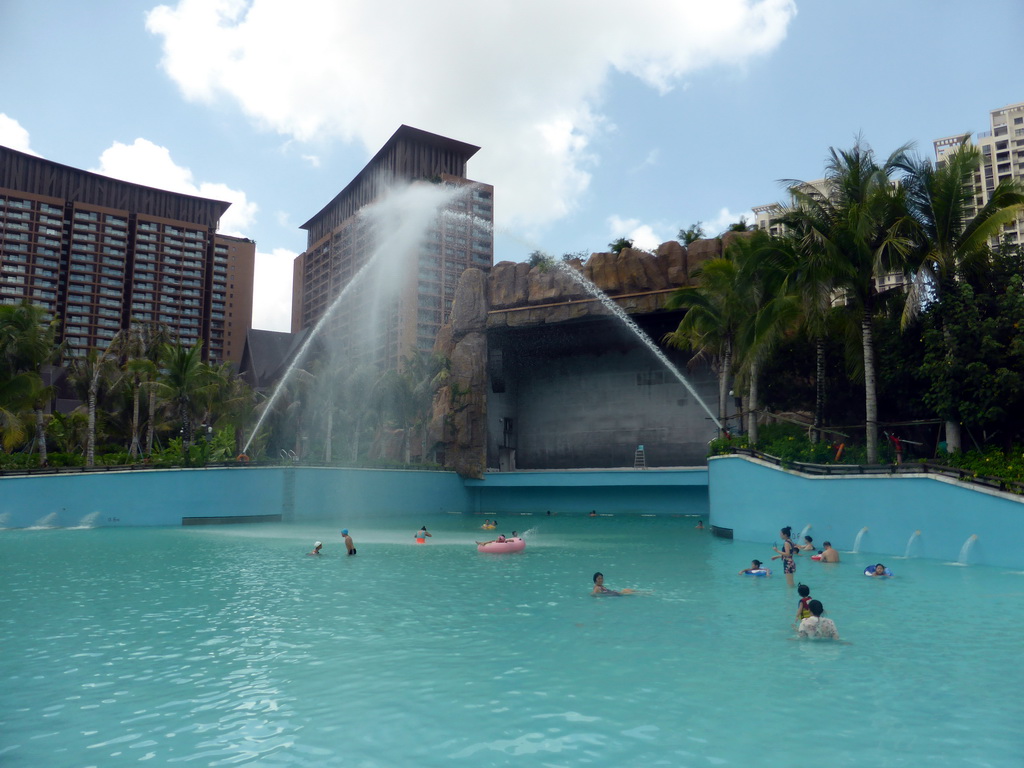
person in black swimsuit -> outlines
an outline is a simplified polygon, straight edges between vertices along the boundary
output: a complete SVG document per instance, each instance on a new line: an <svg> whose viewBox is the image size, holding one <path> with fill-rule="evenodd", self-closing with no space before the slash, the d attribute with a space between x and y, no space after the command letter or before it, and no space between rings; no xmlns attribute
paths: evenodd
<svg viewBox="0 0 1024 768"><path fill-rule="evenodd" d="M772 560L781 558L783 562L783 568L788 586L794 586L795 560L796 547L791 540L791 527L787 527L781 528L780 535L783 539L782 547L781 551L778 547L773 546L774 551L779 553L771 558Z"/></svg>

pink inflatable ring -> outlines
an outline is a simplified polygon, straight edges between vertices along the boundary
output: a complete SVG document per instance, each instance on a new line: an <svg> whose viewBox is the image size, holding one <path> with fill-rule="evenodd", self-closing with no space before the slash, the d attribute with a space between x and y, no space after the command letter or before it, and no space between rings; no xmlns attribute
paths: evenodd
<svg viewBox="0 0 1024 768"><path fill-rule="evenodd" d="M505 553L518 552L524 550L526 545L525 541L519 537L514 538L509 538L502 542L496 541L485 543L481 543L477 545L478 552L485 553Z"/></svg>

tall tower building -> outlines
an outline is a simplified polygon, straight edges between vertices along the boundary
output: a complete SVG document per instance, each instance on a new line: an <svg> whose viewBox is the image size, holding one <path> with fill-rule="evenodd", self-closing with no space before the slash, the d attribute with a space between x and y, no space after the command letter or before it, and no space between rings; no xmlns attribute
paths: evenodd
<svg viewBox="0 0 1024 768"><path fill-rule="evenodd" d="M402 125L343 191L301 227L307 231L307 249L295 259L293 270L292 333L313 327L379 246L372 233L372 224L359 212L401 184L440 184L463 189L451 198L435 221L423 232L421 241L414 245L415 266L399 276L398 297L381 313L373 348L361 350L356 345L359 323L370 310L367 292L359 290L338 309L331 332L352 362L368 362L382 369L394 369L417 350L430 351L440 326L448 319L458 278L468 267L490 268L493 263L493 186L467 179L466 164L479 147Z"/></svg>
<svg viewBox="0 0 1024 768"><path fill-rule="evenodd" d="M993 191L1000 182L1013 179L1024 183L1024 101L990 112L990 130L976 133L975 142L982 155L980 166L974 178L975 196L973 214L988 202ZM967 133L938 139L933 142L936 164L941 165L948 154L971 136ZM1004 224L1001 240L1009 244L1024 243L1024 214L1019 214L1016 220Z"/></svg>
<svg viewBox="0 0 1024 768"><path fill-rule="evenodd" d="M184 345L203 340L203 357L212 363L240 359L246 331L251 323L252 283L255 244L249 240L218 235L215 228L229 203L150 188L69 167L0 146L0 303L14 304L27 299L61 321L61 339L67 342L70 356L83 356L88 350L106 348L119 330L127 329L133 321L163 323Z"/></svg>

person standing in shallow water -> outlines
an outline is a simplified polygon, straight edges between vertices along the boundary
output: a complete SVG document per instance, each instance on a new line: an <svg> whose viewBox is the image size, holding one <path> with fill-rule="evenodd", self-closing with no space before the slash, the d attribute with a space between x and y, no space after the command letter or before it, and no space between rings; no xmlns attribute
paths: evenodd
<svg viewBox="0 0 1024 768"><path fill-rule="evenodd" d="M824 610L821 602L817 600L811 600L808 605L810 616L801 621L798 628L798 636L802 639L825 639L840 640L836 626L832 620L821 616Z"/></svg>
<svg viewBox="0 0 1024 768"><path fill-rule="evenodd" d="M347 554L351 556L357 554L357 551L354 545L352 538L349 534L348 528L341 531L344 541L345 545L347 549Z"/></svg>
<svg viewBox="0 0 1024 768"><path fill-rule="evenodd" d="M781 528L780 535L783 539L782 547L781 551L778 547L773 546L774 551L779 554L772 557L772 560L781 558L783 563L783 568L788 586L793 587L796 567L795 560L796 547L791 540L791 527L787 527Z"/></svg>

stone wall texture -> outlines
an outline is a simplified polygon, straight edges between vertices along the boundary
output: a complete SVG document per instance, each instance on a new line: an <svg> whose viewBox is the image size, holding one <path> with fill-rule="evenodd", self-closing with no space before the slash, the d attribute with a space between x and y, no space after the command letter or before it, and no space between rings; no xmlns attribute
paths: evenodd
<svg viewBox="0 0 1024 768"><path fill-rule="evenodd" d="M488 273L474 268L463 273L457 288L450 321L440 332L434 349L451 361L450 380L435 396L428 439L443 446L445 465L468 477L482 477L486 467L487 331L499 327L519 327L558 324L593 314L607 315L607 310L578 283L560 269L548 265L531 267L528 263L499 262ZM627 248L618 253L595 253L584 263L574 259L568 263L630 313L653 313L663 308L675 289L693 284L693 272L704 262L723 253L723 241L718 239L696 241L687 247L675 241L665 242L653 253Z"/></svg>

